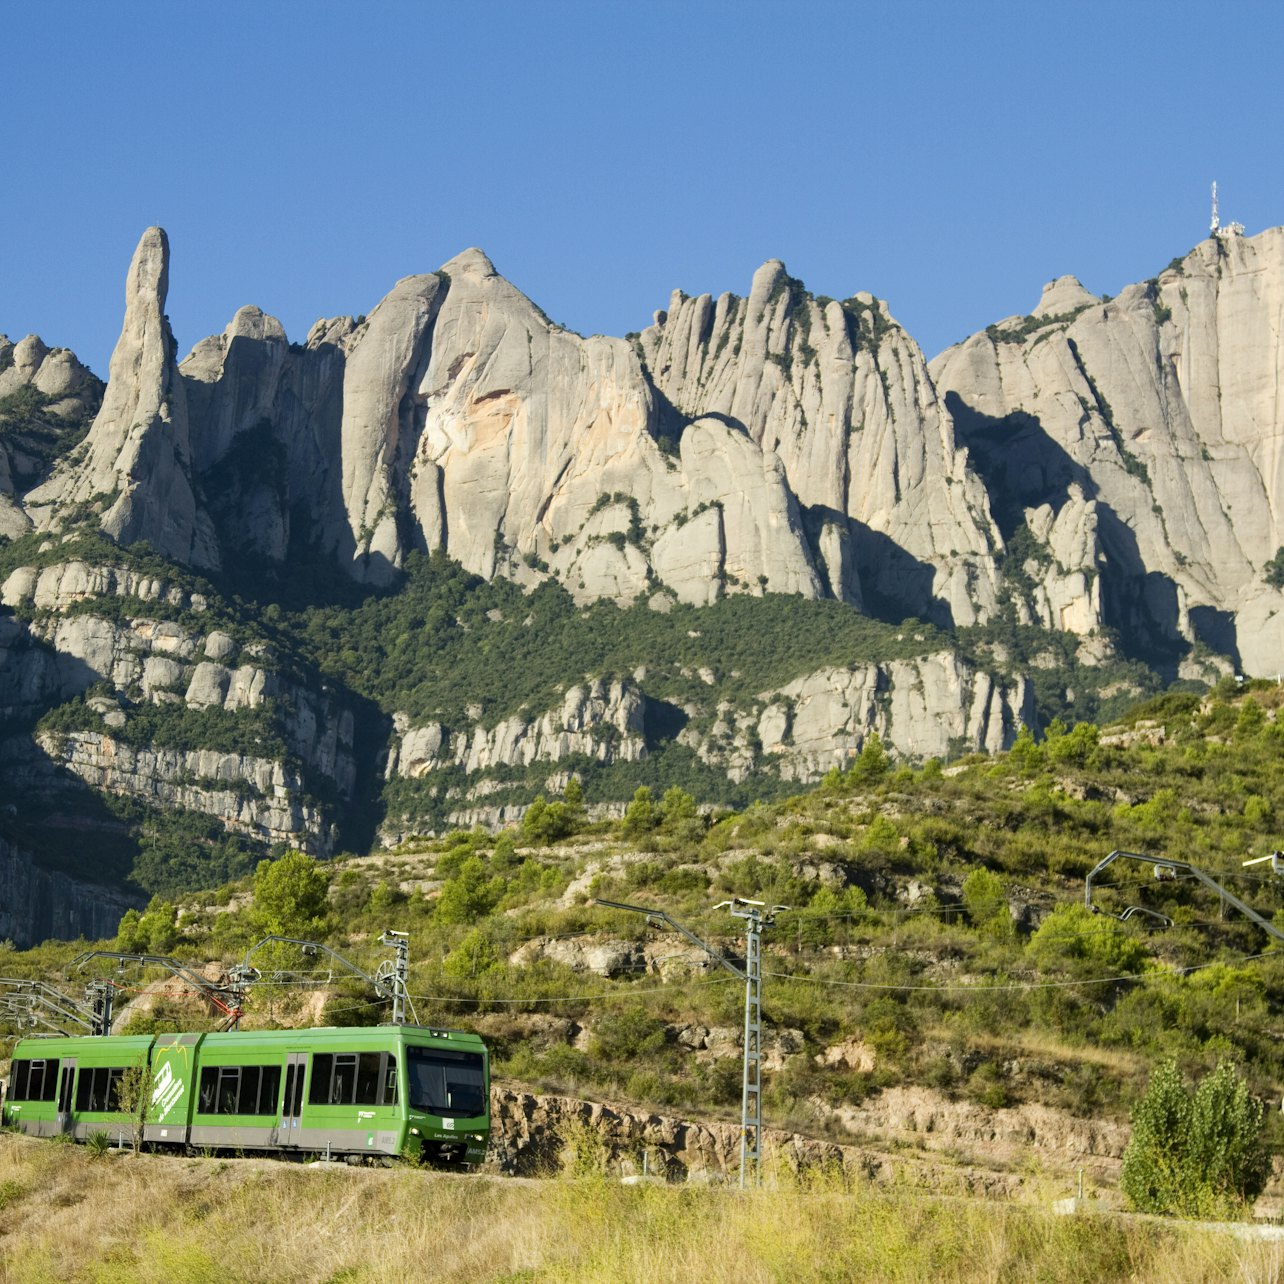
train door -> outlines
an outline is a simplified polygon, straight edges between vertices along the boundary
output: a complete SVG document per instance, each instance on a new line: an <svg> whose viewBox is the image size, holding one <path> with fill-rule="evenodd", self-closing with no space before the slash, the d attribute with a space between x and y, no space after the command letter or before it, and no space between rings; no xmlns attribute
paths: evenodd
<svg viewBox="0 0 1284 1284"><path fill-rule="evenodd" d="M278 1143L283 1146L298 1146L307 1059L307 1053L288 1053L286 1057L285 1075Z"/></svg>
<svg viewBox="0 0 1284 1284"><path fill-rule="evenodd" d="M75 1070L77 1062L75 1058L62 1059L57 1101L57 1112L55 1134L62 1134L71 1130L71 1113L73 1102L73 1089Z"/></svg>

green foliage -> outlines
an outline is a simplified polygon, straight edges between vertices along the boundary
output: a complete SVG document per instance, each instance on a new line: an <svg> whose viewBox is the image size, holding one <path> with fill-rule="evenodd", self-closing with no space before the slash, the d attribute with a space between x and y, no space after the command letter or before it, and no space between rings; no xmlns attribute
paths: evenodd
<svg viewBox="0 0 1284 1284"><path fill-rule="evenodd" d="M859 753L845 775L849 784L868 784L882 778L890 771L891 760L877 732L870 732L866 738Z"/></svg>
<svg viewBox="0 0 1284 1284"><path fill-rule="evenodd" d="M446 957L443 964L443 971L449 976L456 979L474 979L499 969L501 965L495 946L481 928L472 928Z"/></svg>
<svg viewBox="0 0 1284 1284"><path fill-rule="evenodd" d="M1012 937L1015 927L1008 905L1005 884L999 876L982 867L978 867L967 876L962 885L962 899L970 921L977 928L1001 939Z"/></svg>
<svg viewBox="0 0 1284 1284"><path fill-rule="evenodd" d="M1029 940L1028 951L1033 960L1043 969L1075 971L1094 970L1102 976L1130 976L1141 971L1146 961L1146 952L1143 942L1123 924L1106 915L1095 915L1081 903L1058 905L1044 920Z"/></svg>
<svg viewBox="0 0 1284 1284"><path fill-rule="evenodd" d="M650 788L646 786L639 786L625 810L620 827L621 834L628 838L637 838L655 828L659 822Z"/></svg>
<svg viewBox="0 0 1284 1284"><path fill-rule="evenodd" d="M1284 588L1284 546L1280 546L1276 553L1266 564L1264 568L1264 579L1271 586L1277 588Z"/></svg>
<svg viewBox="0 0 1284 1284"><path fill-rule="evenodd" d="M1174 1061L1169 1060L1155 1069L1146 1093L1133 1112L1133 1133L1124 1157L1119 1184L1133 1207L1140 1211L1206 1218L1235 1216L1262 1190L1270 1171L1270 1160L1262 1144L1262 1104L1248 1093L1247 1084L1230 1064L1222 1062L1190 1093Z"/></svg>
<svg viewBox="0 0 1284 1284"><path fill-rule="evenodd" d="M564 801L549 803L542 794L536 797L523 816L521 831L523 839L528 842L545 845L557 842L570 836L578 830L583 811Z"/></svg>
<svg viewBox="0 0 1284 1284"><path fill-rule="evenodd" d="M253 880L252 927L261 935L279 935L308 940L322 939L329 931L333 923L328 904L329 874L314 857L291 850L278 859L259 862Z"/></svg>
<svg viewBox="0 0 1284 1284"><path fill-rule="evenodd" d="M505 892L505 881L499 877L489 877L485 865L478 856L470 856L460 865L458 873L444 882L436 907L436 917L441 922L458 924L473 923L489 914L498 904Z"/></svg>
<svg viewBox="0 0 1284 1284"><path fill-rule="evenodd" d="M86 1152L90 1159L103 1159L109 1154L111 1146L111 1139L106 1130L97 1129L90 1132L85 1139Z"/></svg>
<svg viewBox="0 0 1284 1284"><path fill-rule="evenodd" d="M653 1053L665 1045L666 1029L664 1023L641 1006L633 1006L605 1016L596 1023L594 1037L594 1054L612 1063L629 1063Z"/></svg>
<svg viewBox="0 0 1284 1284"><path fill-rule="evenodd" d="M180 934L177 921L177 907L155 895L141 914L133 909L126 911L119 926L116 941L116 949L123 952L168 955L180 941Z"/></svg>

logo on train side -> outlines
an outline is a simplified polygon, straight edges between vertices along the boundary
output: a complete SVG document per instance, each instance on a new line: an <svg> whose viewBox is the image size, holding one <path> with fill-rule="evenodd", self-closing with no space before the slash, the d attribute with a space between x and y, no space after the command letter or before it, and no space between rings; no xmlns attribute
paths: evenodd
<svg viewBox="0 0 1284 1284"><path fill-rule="evenodd" d="M157 1073L151 1101L156 1123L163 1123L167 1115L184 1093L185 1087L182 1079L175 1075L172 1063L167 1060L162 1064Z"/></svg>

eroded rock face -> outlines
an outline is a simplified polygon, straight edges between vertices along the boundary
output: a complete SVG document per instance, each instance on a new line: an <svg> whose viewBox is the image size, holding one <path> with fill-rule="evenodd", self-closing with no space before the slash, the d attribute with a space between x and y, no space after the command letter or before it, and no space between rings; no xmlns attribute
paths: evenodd
<svg viewBox="0 0 1284 1284"><path fill-rule="evenodd" d="M1005 685L947 652L914 660L897 660L886 664L823 669L759 696L757 705L746 710L719 704L719 718L708 732L684 730L678 739L692 748L703 761L723 767L733 779L742 779L759 763L749 746L760 744L762 759L787 779L813 783L833 767L845 768L872 731L902 756L924 758L977 750L996 751L1009 746L1020 726L1033 720L1033 695L1024 677Z"/></svg>
<svg viewBox="0 0 1284 1284"><path fill-rule="evenodd" d="M1052 569L1036 596L1040 622L1063 620L1077 633L1104 622L1161 641L1199 641L1240 658L1248 672L1277 672L1279 631L1268 623L1284 609L1284 597L1264 582L1264 565L1284 542L1284 522L1277 499L1284 481L1284 429L1276 395L1284 365L1277 318L1284 303L1284 228L1251 237L1210 238L1150 282L1128 287L1111 301L1096 299L1066 277L1047 287L1034 317L1008 319L942 354L931 363L932 375L977 466L1012 530L1024 525L1045 550Z"/></svg>
<svg viewBox="0 0 1284 1284"><path fill-rule="evenodd" d="M833 1123L852 1137L849 1143L825 1141L765 1127L762 1153L768 1174L825 1166L870 1180L907 1182L919 1187L996 1196L1014 1196L1028 1183L1030 1153L1037 1154L1043 1169L1069 1174L1082 1167L1097 1181L1114 1182L1129 1129L1122 1123L1076 1119L1052 1108L1023 1106L996 1110L947 1099L927 1089L890 1089L836 1116ZM544 1174L593 1160L609 1172L635 1173L641 1170L640 1154L646 1152L649 1173L672 1180L735 1180L739 1167L740 1127L730 1122L699 1122L613 1105L533 1093L499 1082L492 1087L492 1135L485 1167L509 1174Z"/></svg>
<svg viewBox="0 0 1284 1284"><path fill-rule="evenodd" d="M31 334L15 343L0 334L0 537L16 538L32 528L19 497L39 481L49 465L42 444L30 437L29 428L34 423L43 432L56 437L72 430L100 406L104 385L65 348L49 349L39 337Z"/></svg>
<svg viewBox="0 0 1284 1284"><path fill-rule="evenodd" d="M0 940L8 940L19 950L30 948L46 940L100 940L114 936L126 909L142 907L142 900L115 889L90 884L36 865L25 852L0 838Z"/></svg>
<svg viewBox="0 0 1284 1284"><path fill-rule="evenodd" d="M302 780L277 760L206 750L159 750L136 748L97 731L38 734L36 742L46 755L88 785L107 792L132 796L164 808L182 808L217 817L228 829L269 844L280 842L325 857L333 852L333 828L316 806L307 800Z"/></svg>
<svg viewBox="0 0 1284 1284"><path fill-rule="evenodd" d="M954 441L951 423L937 401L922 353L873 296L861 294L843 304L810 298L777 260L756 272L748 298L674 295L669 307L639 338L639 348L657 388L684 416L717 415L779 461L791 493L812 522L814 544L828 593L859 605L863 588L946 622L966 624L988 617L995 605L995 554L1002 545L989 515L987 497Z"/></svg>
<svg viewBox="0 0 1284 1284"><path fill-rule="evenodd" d="M1017 536L1023 620L1090 636L1107 624L1164 645L1197 640L1265 672L1272 666L1284 596L1264 582L1264 567L1284 540L1272 503L1284 477L1275 391L1283 360L1273 321L1284 294L1284 230L1207 240L1155 280L1100 301L1069 276L1049 283L1030 318L1009 318L941 355L930 367L881 302L862 293L842 302L810 297L776 260L757 271L747 298L679 295L635 341L579 337L554 326L475 249L398 284L367 319L317 322L304 345L290 345L279 323L256 308L241 308L222 334L200 342L178 370L164 313L169 247L161 229L148 229L129 269L125 321L106 398L85 446L25 497L0 451L0 524L57 526L71 505L88 505L115 539L148 539L163 553L203 566L246 549L281 561L298 538L328 550L356 577L386 582L413 548L443 549L480 575L555 576L579 599L709 602L721 593L776 591L886 605L960 625L989 619L999 599L998 559ZM1 345L0 390L29 385L50 396L75 395L88 377L73 357L31 339Z"/></svg>
<svg viewBox="0 0 1284 1284"><path fill-rule="evenodd" d="M46 482L25 497L27 513L39 527L57 527L69 517L74 505L93 505L105 533L124 544L145 540L160 552L189 565L216 566L219 555L211 521L198 509L191 482L191 459L186 400L175 362L174 341L164 309L168 288L169 246L164 230L154 227L143 233L127 275L124 326L112 356L107 391L85 445L84 457L66 459Z"/></svg>
<svg viewBox="0 0 1284 1284"><path fill-rule="evenodd" d="M568 688L560 707L532 720L513 715L490 729L480 724L450 732L437 723L419 727L404 726L399 743L391 750L386 774L415 778L453 764L473 773L497 766L526 766L539 761L555 762L579 753L600 762L637 761L647 754L643 732L644 700L636 685L627 680L597 681Z"/></svg>

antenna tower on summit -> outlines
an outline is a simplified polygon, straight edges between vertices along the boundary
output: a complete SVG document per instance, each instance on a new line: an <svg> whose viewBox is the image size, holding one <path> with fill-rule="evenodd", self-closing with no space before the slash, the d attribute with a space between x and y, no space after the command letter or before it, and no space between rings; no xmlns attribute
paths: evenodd
<svg viewBox="0 0 1284 1284"><path fill-rule="evenodd" d="M1218 201L1217 184L1215 180L1212 184L1212 209L1210 227L1210 236L1223 239L1244 234L1244 224L1237 222L1232 222L1223 227L1220 223Z"/></svg>

